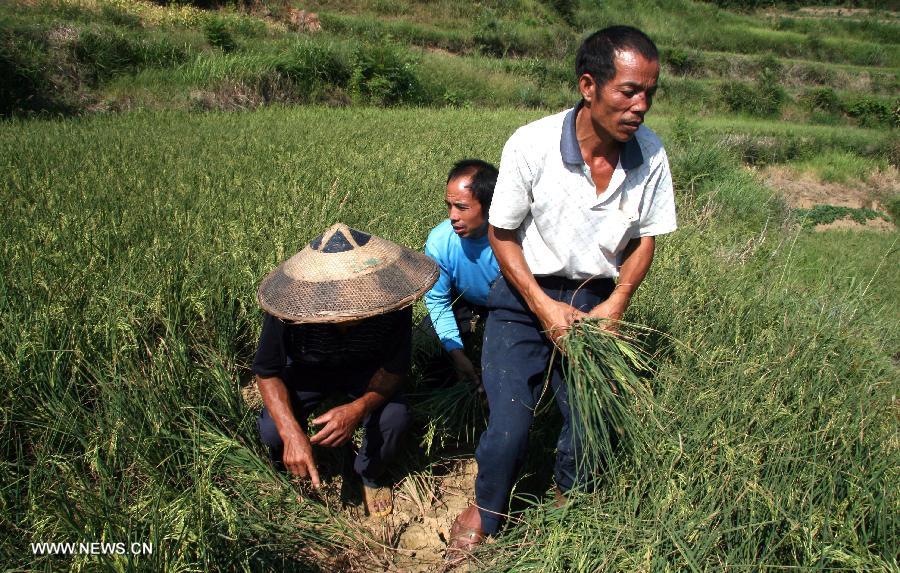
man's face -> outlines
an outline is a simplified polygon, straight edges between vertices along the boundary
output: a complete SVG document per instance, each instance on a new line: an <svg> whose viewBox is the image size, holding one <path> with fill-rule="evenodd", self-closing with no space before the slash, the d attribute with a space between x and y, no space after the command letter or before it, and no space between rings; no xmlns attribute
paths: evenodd
<svg viewBox="0 0 900 573"><path fill-rule="evenodd" d="M448 216L455 233L462 238L478 238L484 235L486 228L486 215L483 211L480 203L471 190L472 174L465 174L448 182L445 199L448 210Z"/></svg>
<svg viewBox="0 0 900 573"><path fill-rule="evenodd" d="M635 51L618 51L615 60L616 75L602 87L594 82L590 75L584 74L579 80L579 86L589 110L592 123L601 136L606 135L619 142L626 142L634 135L652 104L652 99L656 91L659 72L659 61L649 60Z"/></svg>

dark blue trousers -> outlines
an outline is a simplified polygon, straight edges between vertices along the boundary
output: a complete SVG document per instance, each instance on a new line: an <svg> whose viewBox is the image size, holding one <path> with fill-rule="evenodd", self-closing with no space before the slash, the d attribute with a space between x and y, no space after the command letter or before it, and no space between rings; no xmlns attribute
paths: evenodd
<svg viewBox="0 0 900 573"><path fill-rule="evenodd" d="M485 328L482 358L482 378L490 409L488 429L481 436L476 452L478 471L476 479L476 502L480 509L483 530L490 535L496 533L502 515L506 513L510 495L527 453L530 428L536 406L544 388L553 345L542 332L542 327L519 293L501 275L491 290L488 301L489 313ZM587 485L591 476L576 476L576 463L582 453L572 431L571 413L560 363L562 358L558 352L550 373L550 384L544 400L554 397L564 420L557 444L557 452L554 475L557 486L564 492L577 485ZM548 295L586 312L607 298L615 286L611 278L595 280L580 288L582 281L569 280L558 277L538 277L538 282Z"/></svg>
<svg viewBox="0 0 900 573"><path fill-rule="evenodd" d="M371 413L363 419L364 436L358 453L354 461L354 469L366 485L375 486L386 470L388 464L398 451L402 437L409 423L409 408L402 393L398 392L381 408ZM353 400L363 394L374 371L370 369L342 370L290 369L284 381L288 388L294 413L304 430L308 431L308 418L324 399L336 395L347 396ZM271 460L280 465L283 455L283 441L270 414L264 407L259 416L257 424L262 443L268 447Z"/></svg>

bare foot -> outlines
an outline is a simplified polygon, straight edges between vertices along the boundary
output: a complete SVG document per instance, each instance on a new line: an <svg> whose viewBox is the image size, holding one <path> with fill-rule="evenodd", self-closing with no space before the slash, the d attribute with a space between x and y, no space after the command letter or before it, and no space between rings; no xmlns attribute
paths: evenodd
<svg viewBox="0 0 900 573"><path fill-rule="evenodd" d="M475 505L471 505L458 516L451 527L450 538L446 555L446 559L451 562L459 562L466 558L477 546L483 542L486 536L481 527L481 519L479 510Z"/></svg>
<svg viewBox="0 0 900 573"><path fill-rule="evenodd" d="M393 509L393 504L392 491L391 487L372 487L364 484L363 490L366 506L370 516L375 517L385 517L391 514Z"/></svg>

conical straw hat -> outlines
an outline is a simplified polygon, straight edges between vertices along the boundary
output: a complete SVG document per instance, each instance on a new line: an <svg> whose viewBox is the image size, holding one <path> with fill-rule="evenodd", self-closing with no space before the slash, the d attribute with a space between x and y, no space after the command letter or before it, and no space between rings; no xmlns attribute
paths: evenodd
<svg viewBox="0 0 900 573"><path fill-rule="evenodd" d="M348 227L339 222L328 229L263 279L257 293L258 302L265 311L281 319L297 323L319 323L338 322L369 317L399 309L412 303L435 283L439 274L438 266L429 257L392 242Z"/></svg>

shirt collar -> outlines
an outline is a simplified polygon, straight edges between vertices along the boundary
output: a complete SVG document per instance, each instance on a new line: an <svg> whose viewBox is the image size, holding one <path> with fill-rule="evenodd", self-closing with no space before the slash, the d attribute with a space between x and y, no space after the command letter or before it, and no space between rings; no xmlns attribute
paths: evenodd
<svg viewBox="0 0 900 573"><path fill-rule="evenodd" d="M563 125L560 142L560 151L563 161L568 164L582 164L583 160L576 134L576 119L578 112L584 105L584 101L582 100L566 114ZM630 170L640 166L643 162L643 155L639 144L636 135L623 144L620 156L620 162L624 170Z"/></svg>

